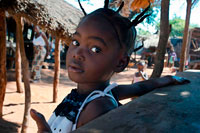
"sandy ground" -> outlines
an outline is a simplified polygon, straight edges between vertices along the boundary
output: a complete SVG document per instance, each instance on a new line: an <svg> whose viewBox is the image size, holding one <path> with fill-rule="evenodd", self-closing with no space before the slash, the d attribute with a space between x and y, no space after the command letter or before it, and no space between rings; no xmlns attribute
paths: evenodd
<svg viewBox="0 0 200 133"><path fill-rule="evenodd" d="M65 69L61 69L60 82L58 93L58 102L56 103L52 103L53 95L53 75L54 73L52 69L42 69L42 81L39 83L31 83L31 108L33 108L42 113L43 113L47 120L48 120L51 114L54 110L55 108L62 100L71 90L71 89L76 87L75 83L74 83L68 79L67 72ZM16 93L16 84L13 77L13 81L8 81L6 92L3 109L3 120L0 120L0 131L1 133L16 132L20 132L21 130L21 124L23 120L24 108L24 93ZM131 83L132 77L135 72L136 72L136 68L131 68L127 69L123 72L114 75L111 81L112 82L116 82L119 84L127 84ZM30 118L28 132L31 133L35 133L37 130L35 122ZM167 75L173 75L176 73L170 73L170 72L169 68L165 68L162 74L162 76ZM145 69L149 76L152 72L152 69ZM14 71L11 71L7 74L12 77L14 75ZM127 99L127 100L120 101L124 104L130 101L130 99Z"/></svg>

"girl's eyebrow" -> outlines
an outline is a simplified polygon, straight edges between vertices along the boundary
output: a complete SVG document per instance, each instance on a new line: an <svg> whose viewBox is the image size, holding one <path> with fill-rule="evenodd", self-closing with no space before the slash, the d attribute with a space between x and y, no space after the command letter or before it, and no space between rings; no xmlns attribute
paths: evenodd
<svg viewBox="0 0 200 133"><path fill-rule="evenodd" d="M81 36L81 34L76 31L73 35Z"/></svg>
<svg viewBox="0 0 200 133"><path fill-rule="evenodd" d="M96 40L100 42L105 46L107 47L108 46L105 41L101 38L96 36L91 36L87 39L92 39Z"/></svg>
<svg viewBox="0 0 200 133"><path fill-rule="evenodd" d="M104 40L104 39L101 38L96 36L91 36L89 37L88 38L88 39L92 39L96 40L100 42L105 46L107 47L108 46ZM81 37L81 34L80 33L76 31L73 35L77 35L77 36Z"/></svg>

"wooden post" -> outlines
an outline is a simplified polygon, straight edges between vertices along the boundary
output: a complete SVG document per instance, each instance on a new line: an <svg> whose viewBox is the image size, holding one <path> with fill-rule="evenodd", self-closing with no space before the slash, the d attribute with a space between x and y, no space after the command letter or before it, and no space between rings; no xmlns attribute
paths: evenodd
<svg viewBox="0 0 200 133"><path fill-rule="evenodd" d="M15 66L16 80L17 91L18 93L22 93L23 92L22 87L21 78L22 80L21 73L21 61L20 48L20 44L19 33L17 33L15 34L19 36L16 36L16 46L15 61ZM16 30L17 32L17 29Z"/></svg>
<svg viewBox="0 0 200 133"><path fill-rule="evenodd" d="M58 36L56 36L55 41L55 69L54 67L55 72L54 76L53 91L53 102L57 102L57 98L58 88L59 83L60 71L60 47L59 40Z"/></svg>
<svg viewBox="0 0 200 133"><path fill-rule="evenodd" d="M186 42L188 42L188 37L189 25L191 12L192 0L187 0L187 5L186 18L184 30L183 40L181 52L180 61L179 71L182 72L185 70L185 66L186 60L185 62L186 58L187 44L190 45Z"/></svg>
<svg viewBox="0 0 200 133"><path fill-rule="evenodd" d="M190 47L190 43L192 38L192 34L193 30L190 30L188 36L187 45L188 43L186 51L186 56L187 66L189 63L190 58L189 55Z"/></svg>
<svg viewBox="0 0 200 133"><path fill-rule="evenodd" d="M6 86L7 82L6 71L6 26L5 11L1 9L0 10L0 51L1 49L0 56L0 118L2 118L3 112L3 103L5 95Z"/></svg>
<svg viewBox="0 0 200 133"><path fill-rule="evenodd" d="M27 133L28 123L30 114L31 100L30 81L29 83L29 79L30 77L29 74L29 63L26 56L25 52L23 36L22 27L22 23L21 16L17 15L14 16L14 17L16 21L17 28L16 33L17 37L19 40L20 45L20 49L22 61L22 69L23 77L25 92L25 103L24 116L23 120L21 133Z"/></svg>

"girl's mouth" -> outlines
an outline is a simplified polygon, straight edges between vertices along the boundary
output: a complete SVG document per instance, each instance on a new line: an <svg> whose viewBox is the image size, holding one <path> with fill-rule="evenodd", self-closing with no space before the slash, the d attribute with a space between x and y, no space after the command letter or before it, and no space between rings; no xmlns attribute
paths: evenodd
<svg viewBox="0 0 200 133"><path fill-rule="evenodd" d="M80 67L69 65L68 70L68 71L76 73L80 73L84 72Z"/></svg>

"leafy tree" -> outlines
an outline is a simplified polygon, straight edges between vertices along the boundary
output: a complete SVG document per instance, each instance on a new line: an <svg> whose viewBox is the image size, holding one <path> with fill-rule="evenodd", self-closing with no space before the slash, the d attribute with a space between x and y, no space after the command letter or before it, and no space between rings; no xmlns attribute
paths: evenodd
<svg viewBox="0 0 200 133"><path fill-rule="evenodd" d="M184 20L179 17L175 16L176 17L169 21L169 22L172 26L171 32L170 36L176 37L177 36L183 36L183 32L185 23L185 20Z"/></svg>
<svg viewBox="0 0 200 133"><path fill-rule="evenodd" d="M169 22L172 26L171 32L170 36L174 37L181 36L182 38L185 24L185 20L184 20L177 16L176 16L171 20ZM190 26L190 28L199 27L199 25L197 24L190 24L189 28ZM161 29L160 28L160 22L157 22L156 27L157 30Z"/></svg>

